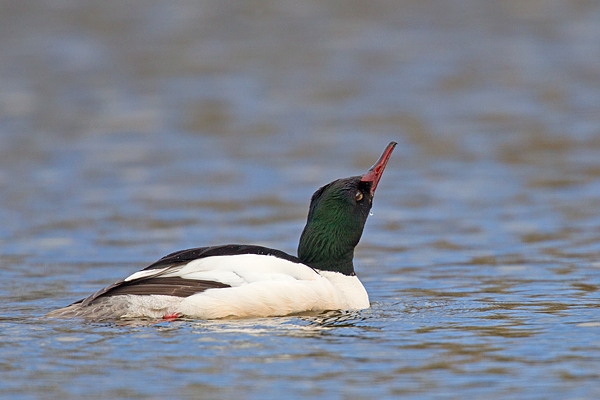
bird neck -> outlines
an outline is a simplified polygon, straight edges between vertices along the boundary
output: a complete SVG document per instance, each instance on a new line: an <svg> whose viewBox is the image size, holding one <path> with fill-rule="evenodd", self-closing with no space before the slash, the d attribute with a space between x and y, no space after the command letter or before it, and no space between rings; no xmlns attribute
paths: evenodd
<svg viewBox="0 0 600 400"><path fill-rule="evenodd" d="M339 272L346 275L354 275L354 268L353 264L354 248L358 243L362 234L364 223L357 227L354 223L344 223L343 219L335 221L330 221L329 218L325 219L321 219L313 216L313 218L309 218L300 238L298 249L298 258L304 263L316 269L330 271Z"/></svg>

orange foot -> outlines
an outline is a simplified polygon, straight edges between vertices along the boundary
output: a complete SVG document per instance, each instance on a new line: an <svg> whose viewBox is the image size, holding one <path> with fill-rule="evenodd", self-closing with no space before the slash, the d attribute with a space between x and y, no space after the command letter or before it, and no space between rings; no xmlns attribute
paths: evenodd
<svg viewBox="0 0 600 400"><path fill-rule="evenodd" d="M171 314L167 314L163 316L163 320L169 321L173 321L180 317L180 314L178 313L173 313Z"/></svg>

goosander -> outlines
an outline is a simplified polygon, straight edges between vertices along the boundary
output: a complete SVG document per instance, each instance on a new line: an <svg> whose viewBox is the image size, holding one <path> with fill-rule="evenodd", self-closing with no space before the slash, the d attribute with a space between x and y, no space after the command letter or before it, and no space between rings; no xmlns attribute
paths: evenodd
<svg viewBox="0 0 600 400"><path fill-rule="evenodd" d="M355 273L353 263L354 248L358 244L371 209L374 193L396 143L392 141L365 175L336 180L318 189L312 196L306 224L300 238L297 258L282 251L259 246L234 244L188 249L171 253L145 268L66 307L50 312L49 317L80 317L96 320L131 318L168 319L185 318L214 319L232 317L261 317L280 316L309 311L342 310L358 310L370 307L368 294Z"/></svg>

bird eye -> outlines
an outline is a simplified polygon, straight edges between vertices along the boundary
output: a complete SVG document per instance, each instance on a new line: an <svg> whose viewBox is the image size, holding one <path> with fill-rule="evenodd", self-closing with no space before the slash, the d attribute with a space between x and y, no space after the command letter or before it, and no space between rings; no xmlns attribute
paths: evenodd
<svg viewBox="0 0 600 400"><path fill-rule="evenodd" d="M363 198L363 193L361 191L357 191L355 197L357 202L362 200Z"/></svg>

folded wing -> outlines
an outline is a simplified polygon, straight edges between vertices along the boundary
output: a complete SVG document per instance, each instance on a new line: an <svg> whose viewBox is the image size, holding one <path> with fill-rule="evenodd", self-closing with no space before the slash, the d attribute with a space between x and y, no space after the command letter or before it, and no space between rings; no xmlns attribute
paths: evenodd
<svg viewBox="0 0 600 400"><path fill-rule="evenodd" d="M122 295L163 295L181 297L188 297L207 290L237 287L260 281L278 281L315 280L319 274L311 268L303 264L296 258L280 251L259 246L226 245L221 246L183 250L164 257L152 265L102 289L77 303L87 306L101 298Z"/></svg>

